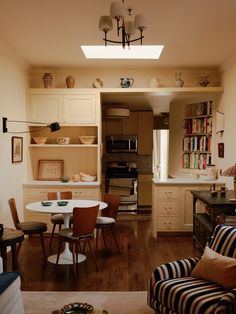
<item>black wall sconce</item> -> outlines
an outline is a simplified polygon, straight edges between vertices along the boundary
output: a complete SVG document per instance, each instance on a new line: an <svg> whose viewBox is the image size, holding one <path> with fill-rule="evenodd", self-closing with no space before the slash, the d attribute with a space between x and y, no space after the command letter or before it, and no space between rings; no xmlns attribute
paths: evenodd
<svg viewBox="0 0 236 314"><path fill-rule="evenodd" d="M60 129L60 126L58 122L54 122L50 124L46 123L38 122L27 121L13 120L9 120L5 117L3 117L2 120L2 129L3 133L12 133L17 134L24 133L28 133L40 131L48 127L49 128L51 129L51 132L54 132ZM7 123L15 123L36 124L40 124L45 126L43 127L33 131L13 132L8 132Z"/></svg>

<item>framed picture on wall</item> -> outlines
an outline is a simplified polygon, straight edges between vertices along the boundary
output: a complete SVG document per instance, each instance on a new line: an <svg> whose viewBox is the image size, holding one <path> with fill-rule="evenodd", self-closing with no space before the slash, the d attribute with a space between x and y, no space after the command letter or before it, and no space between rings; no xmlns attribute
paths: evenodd
<svg viewBox="0 0 236 314"><path fill-rule="evenodd" d="M55 181L61 180L61 178L63 174L63 167L64 163L63 160L39 160L38 169L38 180Z"/></svg>
<svg viewBox="0 0 236 314"><path fill-rule="evenodd" d="M23 160L23 137L17 137L13 136L12 139L12 163L22 162Z"/></svg>

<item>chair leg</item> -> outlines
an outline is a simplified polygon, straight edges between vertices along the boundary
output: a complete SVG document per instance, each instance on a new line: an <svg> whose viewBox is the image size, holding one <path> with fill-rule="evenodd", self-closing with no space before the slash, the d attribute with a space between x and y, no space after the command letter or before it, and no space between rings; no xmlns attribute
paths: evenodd
<svg viewBox="0 0 236 314"><path fill-rule="evenodd" d="M40 233L40 236L42 248L44 257L44 259L46 259L46 255L45 251L44 240L43 233Z"/></svg>
<svg viewBox="0 0 236 314"><path fill-rule="evenodd" d="M54 222L52 232L51 234L49 246L50 252L52 251L52 242L55 231L56 225Z"/></svg>
<svg viewBox="0 0 236 314"><path fill-rule="evenodd" d="M117 248L119 254L121 254L121 252L116 238L113 230L113 226L110 227L110 228L114 241Z"/></svg>
<svg viewBox="0 0 236 314"><path fill-rule="evenodd" d="M102 227L101 232L102 230L102 235L105 248L107 248L106 242L104 229Z"/></svg>
<svg viewBox="0 0 236 314"><path fill-rule="evenodd" d="M77 267L76 260L77 262L76 253L76 244L74 243L72 243L72 250L73 264L74 277L76 277L76 265Z"/></svg>
<svg viewBox="0 0 236 314"><path fill-rule="evenodd" d="M98 250L98 244L99 232L99 228L95 229L97 230L96 233L96 254Z"/></svg>
<svg viewBox="0 0 236 314"><path fill-rule="evenodd" d="M89 246L92 257L96 267L97 272L99 270L98 267L95 256L92 249L90 241L87 241Z"/></svg>
<svg viewBox="0 0 236 314"><path fill-rule="evenodd" d="M58 265L60 254L62 246L62 242L60 238L58 238L58 250L57 254L56 265Z"/></svg>

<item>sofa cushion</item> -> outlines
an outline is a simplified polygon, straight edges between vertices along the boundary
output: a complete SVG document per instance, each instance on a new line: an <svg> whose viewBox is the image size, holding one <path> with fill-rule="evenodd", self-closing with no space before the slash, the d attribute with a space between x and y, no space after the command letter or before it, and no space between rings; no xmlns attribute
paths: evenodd
<svg viewBox="0 0 236 314"><path fill-rule="evenodd" d="M0 294L2 294L20 275L19 272L4 272L0 274Z"/></svg>
<svg viewBox="0 0 236 314"><path fill-rule="evenodd" d="M233 291L232 293L228 291L222 287L214 283L201 279L190 277L181 277L183 278L167 279L161 280L155 285L154 290L155 297L156 301L154 304L155 309L165 308L169 309L169 313L183 313L194 314L211 313L215 313L216 308L220 308L222 312L219 313L226 313L227 307L230 303L235 301L235 297Z"/></svg>
<svg viewBox="0 0 236 314"><path fill-rule="evenodd" d="M219 254L207 247L205 247L203 256L202 257L196 266L192 271L191 276L211 281L217 283L227 289L232 289L236 288L236 259L225 256Z"/></svg>

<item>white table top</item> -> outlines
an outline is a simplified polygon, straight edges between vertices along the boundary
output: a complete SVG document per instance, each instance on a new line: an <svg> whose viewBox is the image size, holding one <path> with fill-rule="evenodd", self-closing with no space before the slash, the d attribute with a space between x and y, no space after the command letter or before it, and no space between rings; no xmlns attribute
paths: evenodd
<svg viewBox="0 0 236 314"><path fill-rule="evenodd" d="M51 204L50 206L43 206L41 202L36 202L25 205L27 209L33 211L44 213L50 213L54 214L58 213L63 214L72 213L74 207L90 207L95 206L99 204L99 210L101 210L107 207L107 204L104 202L92 200L84 200L76 199L78 200L72 199L74 200L63 200L47 201L52 203ZM56 203L59 201L66 201L69 203L65 206L60 206Z"/></svg>

